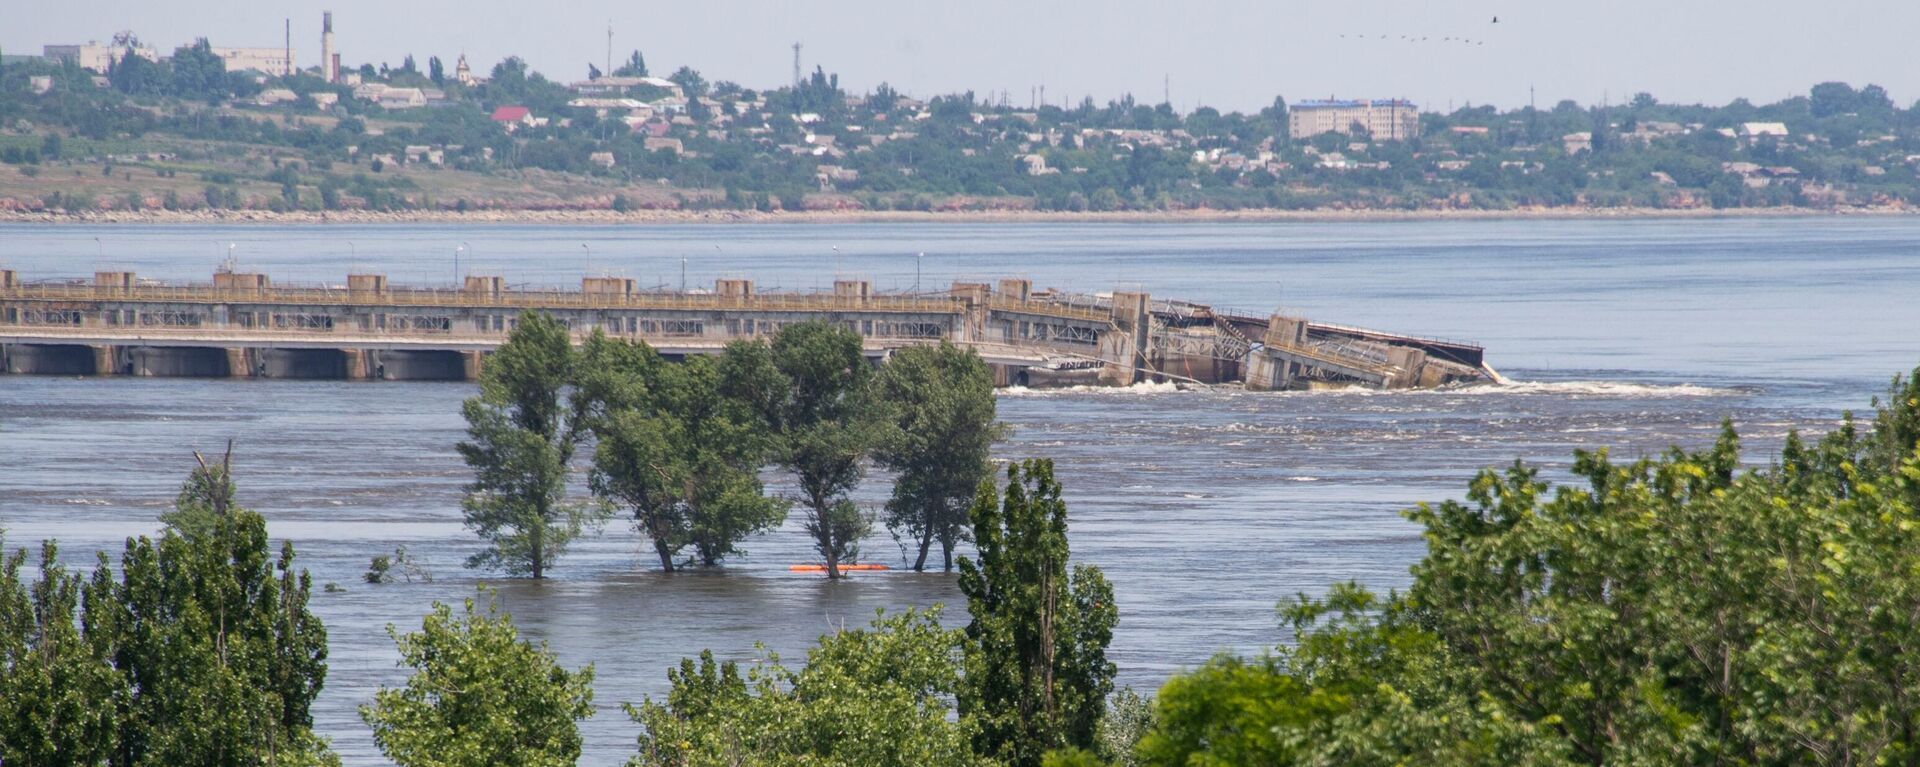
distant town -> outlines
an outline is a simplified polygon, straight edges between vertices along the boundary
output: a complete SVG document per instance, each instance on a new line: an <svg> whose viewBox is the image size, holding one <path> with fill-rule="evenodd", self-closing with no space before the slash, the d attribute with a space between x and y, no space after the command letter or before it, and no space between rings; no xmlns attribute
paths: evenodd
<svg viewBox="0 0 1920 767"><path fill-rule="evenodd" d="M819 66L806 70L796 44L792 81L759 90L680 66L657 75L639 50L586 67L580 77L548 77L514 57L475 66L464 54L349 64L329 12L322 17L318 56L301 57L288 21L279 46L225 47L201 38L166 51L126 31L99 42L46 44L38 55L0 54L0 212L37 216L101 212L560 211L1039 211L1043 212L1681 210L1769 209L1903 209L1920 199L1920 109L1898 107L1880 87L1821 82L1804 95L1769 104L1676 105L1642 92L1619 103L1460 107L1444 113L1401 98L1280 98L1251 114L1118 98L1056 104L1037 89L1022 103L1007 94L957 93L914 98L884 84L856 94Z"/></svg>

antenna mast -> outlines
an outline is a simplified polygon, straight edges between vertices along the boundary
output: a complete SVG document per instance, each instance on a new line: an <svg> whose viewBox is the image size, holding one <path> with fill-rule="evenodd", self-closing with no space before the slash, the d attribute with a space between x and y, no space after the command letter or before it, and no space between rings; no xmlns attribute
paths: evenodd
<svg viewBox="0 0 1920 767"><path fill-rule="evenodd" d="M613 27L609 19L607 30L606 65L606 69L602 72L609 77L613 72L611 65L611 57L613 33Z"/></svg>
<svg viewBox="0 0 1920 767"><path fill-rule="evenodd" d="M801 57L802 43L796 42L792 44L793 55L792 76L793 87L797 90L801 83Z"/></svg>

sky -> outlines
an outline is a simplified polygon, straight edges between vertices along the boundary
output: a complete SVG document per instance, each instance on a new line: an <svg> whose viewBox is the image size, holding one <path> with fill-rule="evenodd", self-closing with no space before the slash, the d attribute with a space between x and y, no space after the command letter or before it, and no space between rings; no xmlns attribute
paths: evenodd
<svg viewBox="0 0 1920 767"><path fill-rule="evenodd" d="M1920 96L1920 67L1914 67L1909 38L1920 25L1920 1L1750 0L1189 0L1177 3L1142 0L969 0L965 2L710 0L641 3L621 0L327 0L291 2L212 0L10 0L0 19L0 50L37 54L43 44L105 40L124 28L165 51L203 35L216 45L279 46L289 18L297 61L318 65L321 10L332 10L343 63L399 63L410 52L424 71L428 55L439 55L450 69L461 52L481 75L503 56L519 55L553 80L583 80L588 63L605 66L609 23L616 62L638 47L656 76L689 64L711 81L730 80L755 89L783 85L791 78L793 42L803 43L802 66L839 73L843 87L860 92L882 82L918 98L967 90L1026 106L1044 86L1046 103L1104 102L1128 94L1151 104L1169 97L1182 113L1198 106L1250 112L1284 98L1410 98L1430 110L1484 103L1508 108L1567 99L1586 104L1624 101L1643 90L1668 103L1773 102L1827 80L1881 84L1903 106Z"/></svg>

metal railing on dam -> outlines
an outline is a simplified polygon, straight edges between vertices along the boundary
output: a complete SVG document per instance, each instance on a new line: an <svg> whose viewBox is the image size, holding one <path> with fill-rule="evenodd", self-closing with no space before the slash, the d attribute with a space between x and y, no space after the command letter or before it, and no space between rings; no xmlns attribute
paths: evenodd
<svg viewBox="0 0 1920 767"><path fill-rule="evenodd" d="M389 286L383 274L350 274L345 285L275 285L265 274L215 273L212 284L167 284L139 279L130 272L97 272L93 280L22 282L13 271L0 270L0 369L13 373L307 377L363 379L472 378L490 351L506 340L522 311L548 312L581 339L595 332L646 342L668 355L716 354L732 341L767 337L796 322L836 323L862 336L870 357L883 358L900 347L945 341L975 349L1004 385L1125 384L1143 380L1244 381L1255 388L1289 388L1315 383L1345 383L1396 388L1448 382L1477 376L1478 346L1271 318L1236 317L1220 323L1204 304L1155 301L1143 292L1088 295L1034 290L1027 280L956 284L939 293L879 294L865 280L837 280L831 292L757 292L749 280L720 279L711 290L645 291L626 278L586 277L578 290L509 288L499 276L468 276L459 288ZM1272 338L1276 326L1292 336Z"/></svg>

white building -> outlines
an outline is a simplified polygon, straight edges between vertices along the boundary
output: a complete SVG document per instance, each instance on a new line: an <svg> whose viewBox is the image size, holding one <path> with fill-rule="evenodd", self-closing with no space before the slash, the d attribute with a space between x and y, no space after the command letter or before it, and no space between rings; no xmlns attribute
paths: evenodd
<svg viewBox="0 0 1920 767"><path fill-rule="evenodd" d="M423 107L427 104L427 100L422 90L418 88L395 88L389 87L382 90L374 100L382 107L389 109L403 109Z"/></svg>
<svg viewBox="0 0 1920 767"><path fill-rule="evenodd" d="M1351 135L1357 125L1375 140L1408 140L1419 136L1419 109L1414 103L1401 99L1384 100L1307 100L1288 106L1289 136L1294 139L1304 139L1330 132Z"/></svg>
<svg viewBox="0 0 1920 767"><path fill-rule="evenodd" d="M1781 122L1748 122L1741 125L1738 132L1739 137L1751 143L1763 139L1786 139L1789 135L1789 129Z"/></svg>
<svg viewBox="0 0 1920 767"><path fill-rule="evenodd" d="M293 72L293 49L286 47L227 47L211 46L210 51L224 61L226 71L231 72L253 70L273 76L286 76Z"/></svg>
<svg viewBox="0 0 1920 767"><path fill-rule="evenodd" d="M675 96L685 96L678 84L666 79L654 77L603 76L599 78L571 83L568 87L575 92L584 96L625 96L643 88L654 88L666 90Z"/></svg>
<svg viewBox="0 0 1920 767"><path fill-rule="evenodd" d="M155 62L159 60L159 53L151 47L142 45L135 41L116 41L110 44L101 44L94 40L84 44L66 45L44 45L43 50L44 57L54 61L75 63L79 67L101 74L108 72L114 61L122 58L129 49L137 56Z"/></svg>

